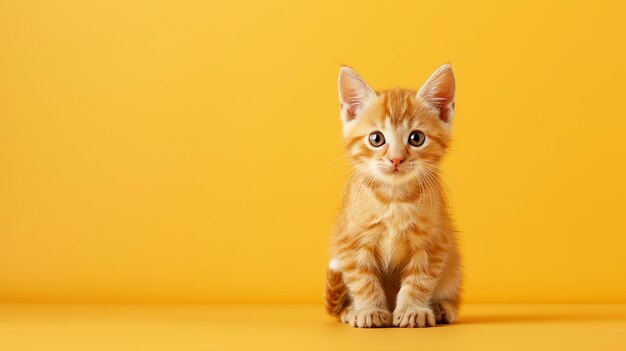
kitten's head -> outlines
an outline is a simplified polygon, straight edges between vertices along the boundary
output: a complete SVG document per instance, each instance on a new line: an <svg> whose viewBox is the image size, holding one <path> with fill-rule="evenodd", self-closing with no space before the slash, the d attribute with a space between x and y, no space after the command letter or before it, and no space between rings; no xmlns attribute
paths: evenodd
<svg viewBox="0 0 626 351"><path fill-rule="evenodd" d="M399 89L376 92L352 69L345 66L340 69L338 84L344 140L350 156L356 164L357 171L383 182L393 184L401 184L422 177L428 177L428 173L436 172L440 161L449 145L452 119L454 115L454 103L455 81L451 65L442 65L418 91Z"/></svg>

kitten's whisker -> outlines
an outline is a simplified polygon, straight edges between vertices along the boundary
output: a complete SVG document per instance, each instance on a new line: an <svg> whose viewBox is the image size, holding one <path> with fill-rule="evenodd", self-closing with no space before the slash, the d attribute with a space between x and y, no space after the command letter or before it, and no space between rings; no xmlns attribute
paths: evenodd
<svg viewBox="0 0 626 351"><path fill-rule="evenodd" d="M350 165L350 163L344 163L346 164L341 164L327 168L316 180L316 182L318 182L324 178L330 171L335 169L345 167L349 167Z"/></svg>
<svg viewBox="0 0 626 351"><path fill-rule="evenodd" d="M437 192L443 197L441 198L446 204L447 209L448 207L448 212L450 211L449 202L447 199L447 195L445 191L439 182L438 177L429 170L427 169L426 168L424 173L425 177L429 179L432 184L437 188L432 190L437 190Z"/></svg>
<svg viewBox="0 0 626 351"><path fill-rule="evenodd" d="M424 179L427 185L428 185L427 188L429 192L430 198L430 200L429 215L433 216L432 215L432 211L434 207L434 197L433 186L430 180L426 175L424 178Z"/></svg>
<svg viewBox="0 0 626 351"><path fill-rule="evenodd" d="M442 172L440 173L441 179L441 180L445 182L446 184L446 189L450 191L452 196L452 200L456 199L456 194L451 184L446 178L447 175Z"/></svg>
<svg viewBox="0 0 626 351"><path fill-rule="evenodd" d="M420 205L417 211L416 216L419 216L421 213L423 209L424 205L424 199L425 195L424 188L422 180L418 177L416 178L419 189L420 194L419 195L418 202L419 200Z"/></svg>
<svg viewBox="0 0 626 351"><path fill-rule="evenodd" d="M332 163L330 164L336 163L334 162L342 161L342 160L347 158L349 157L351 152L349 151L345 153L341 156L335 160L330 162Z"/></svg>
<svg viewBox="0 0 626 351"><path fill-rule="evenodd" d="M447 190L445 186L441 183L440 179L441 179L439 174L436 170L426 167L424 169L424 175L433 181L437 187L443 198L445 202L449 214L452 210L451 204L451 200Z"/></svg>

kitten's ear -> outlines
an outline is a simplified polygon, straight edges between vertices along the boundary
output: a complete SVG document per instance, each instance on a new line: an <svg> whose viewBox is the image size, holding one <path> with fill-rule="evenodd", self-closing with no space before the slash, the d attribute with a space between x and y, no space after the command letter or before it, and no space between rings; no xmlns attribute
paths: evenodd
<svg viewBox="0 0 626 351"><path fill-rule="evenodd" d="M354 70L346 66L342 66L339 73L338 82L338 86L339 98L341 106L341 116L344 123L348 122L356 118L369 98L376 95L375 91L370 87L365 82Z"/></svg>
<svg viewBox="0 0 626 351"><path fill-rule="evenodd" d="M422 99L434 107L439 111L439 116L443 122L450 122L454 114L455 100L455 79L452 67L448 64L444 64L438 69L437 69L420 89L417 96Z"/></svg>

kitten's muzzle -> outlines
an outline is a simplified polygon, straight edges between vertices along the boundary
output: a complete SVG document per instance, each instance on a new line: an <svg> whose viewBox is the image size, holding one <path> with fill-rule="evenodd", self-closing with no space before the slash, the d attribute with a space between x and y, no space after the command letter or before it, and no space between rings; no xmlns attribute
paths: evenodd
<svg viewBox="0 0 626 351"><path fill-rule="evenodd" d="M398 167L405 159L405 157L400 157L396 158L390 159L389 160L392 164L392 169L394 172L397 171Z"/></svg>

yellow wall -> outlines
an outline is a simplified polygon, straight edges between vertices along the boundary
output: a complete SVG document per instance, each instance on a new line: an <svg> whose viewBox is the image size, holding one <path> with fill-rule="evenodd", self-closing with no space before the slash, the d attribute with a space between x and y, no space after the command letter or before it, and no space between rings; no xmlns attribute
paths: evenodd
<svg viewBox="0 0 626 351"><path fill-rule="evenodd" d="M440 63L452 62L458 79L455 143L445 165L466 261L466 299L470 301L626 301L626 244L625 183L626 119L623 102L626 73L626 7L618 1L509 2L439 1L354 1L349 3L281 1L64 1L0 1L0 301L155 302L320 301L325 271L328 237L347 169L342 161L336 82L339 64L351 64L377 89L401 86L417 88Z"/></svg>

